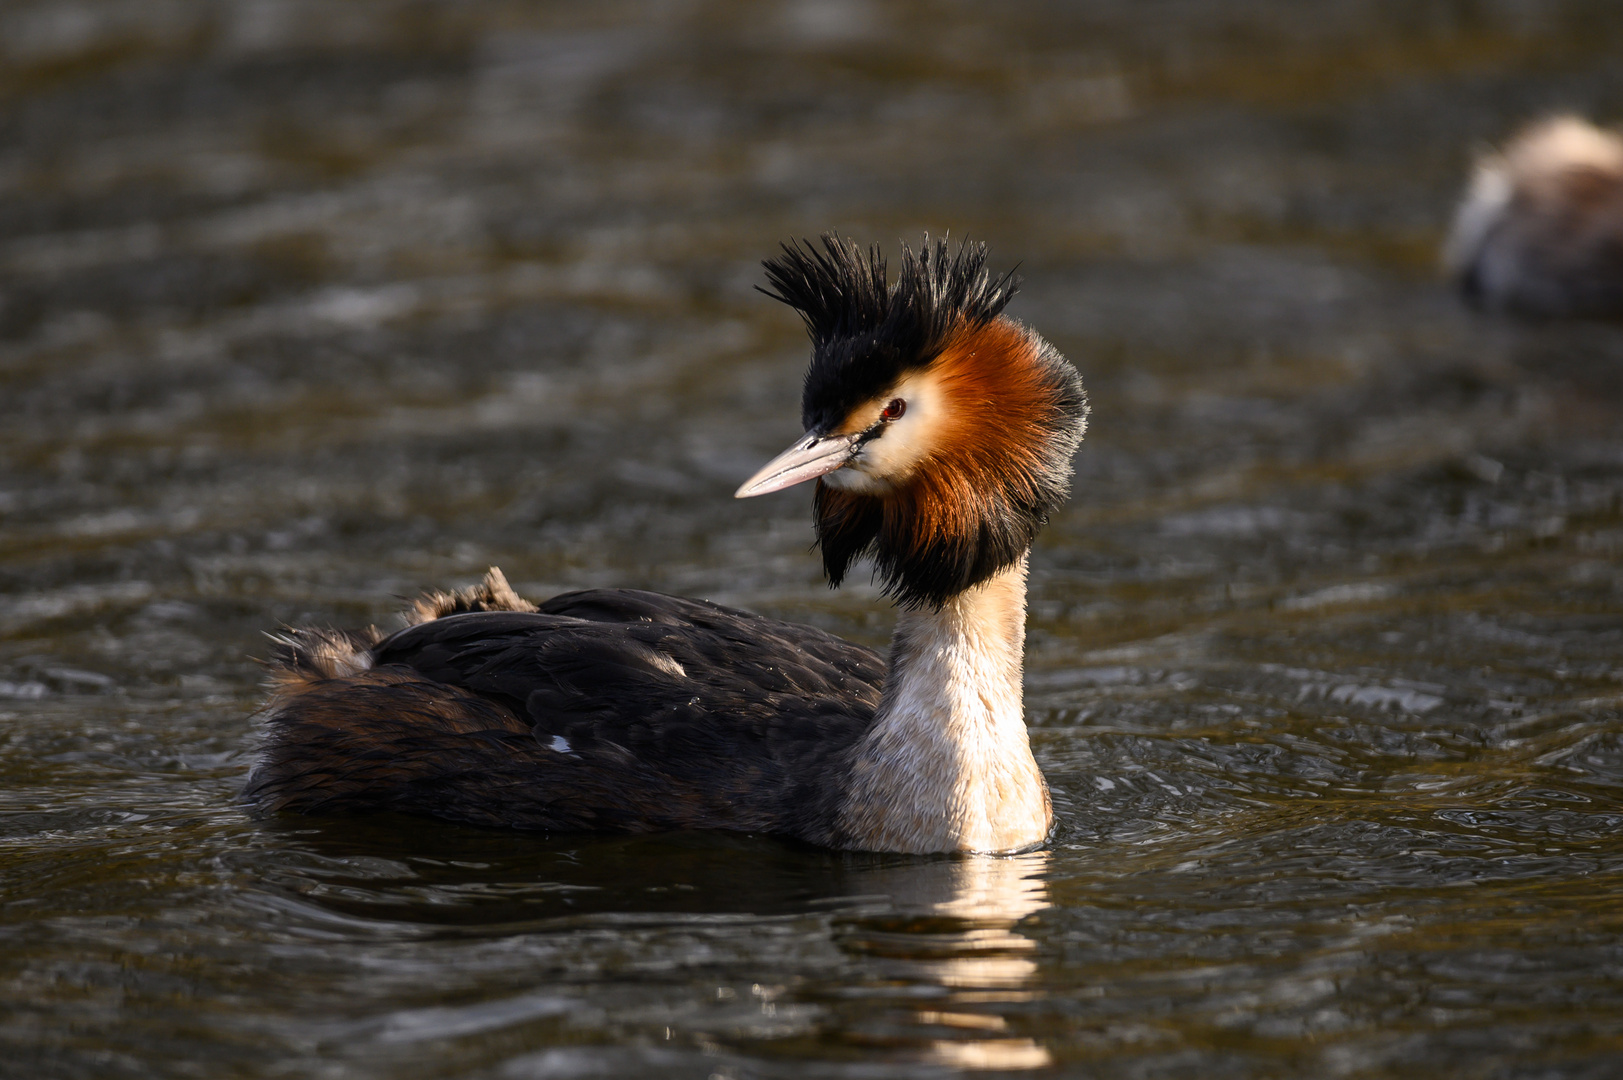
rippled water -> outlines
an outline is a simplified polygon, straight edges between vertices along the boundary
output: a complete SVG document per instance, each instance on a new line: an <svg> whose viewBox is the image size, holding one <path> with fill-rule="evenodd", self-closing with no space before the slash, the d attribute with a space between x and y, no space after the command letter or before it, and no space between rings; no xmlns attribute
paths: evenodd
<svg viewBox="0 0 1623 1080"><path fill-rule="evenodd" d="M0 6L0 1074L22 1077L912 1077L985 1069L1109 1077L1612 1077L1623 1062L1623 333L1611 324L1528 324L1473 317L1434 278L1434 252L1473 147L1555 106L1614 118L1623 93L1623 10L1607 2L864 3L451 4L42 0ZM891 619L871 588L821 589L802 492L735 504L735 483L795 435L803 338L793 315L750 291L777 240L831 227L887 242L945 230L984 239L1028 280L1013 308L1079 363L1096 406L1074 497L1036 549L1027 708L1060 817L1048 850L1007 860L839 856L752 837L534 838L395 819L252 821L234 802L247 762L264 630L282 622L387 623L403 594L470 581L495 563L526 593L618 583L705 596L882 643Z"/></svg>

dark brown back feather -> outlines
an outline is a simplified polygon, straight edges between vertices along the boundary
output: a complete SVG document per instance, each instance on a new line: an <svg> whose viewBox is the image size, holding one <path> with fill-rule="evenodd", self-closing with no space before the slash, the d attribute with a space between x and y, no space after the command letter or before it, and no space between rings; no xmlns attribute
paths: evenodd
<svg viewBox="0 0 1623 1080"><path fill-rule="evenodd" d="M546 830L717 828L781 833L824 844L837 844L829 774L872 721L885 669L879 655L816 630L696 601L634 591L599 590L556 597L534 610L458 613L411 626L370 649L371 670L348 676L284 679L267 712L265 747L245 795L261 809L322 812L389 809L473 823Z"/></svg>

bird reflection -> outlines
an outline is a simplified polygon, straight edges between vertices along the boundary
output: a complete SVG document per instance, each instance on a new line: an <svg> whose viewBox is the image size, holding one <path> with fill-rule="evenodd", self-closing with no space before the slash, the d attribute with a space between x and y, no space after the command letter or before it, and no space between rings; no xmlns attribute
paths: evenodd
<svg viewBox="0 0 1623 1080"><path fill-rule="evenodd" d="M863 882L864 890L887 895L890 903L886 914L853 918L842 928L841 947L864 958L872 982L861 990L860 1003L866 1013L846 1027L849 1038L908 1060L961 1068L1011 1070L1040 1068L1053 1063L1049 1052L1033 1039L1017 1034L1005 1014L1011 1006L1037 997L1037 943L1016 928L1020 921L1050 906L1044 881L1048 852L1001 857L975 856L884 867Z"/></svg>

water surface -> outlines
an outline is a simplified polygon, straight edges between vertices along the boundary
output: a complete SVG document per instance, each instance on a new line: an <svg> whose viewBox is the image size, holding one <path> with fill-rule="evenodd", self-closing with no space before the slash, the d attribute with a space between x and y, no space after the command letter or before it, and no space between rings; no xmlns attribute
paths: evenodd
<svg viewBox="0 0 1623 1080"><path fill-rule="evenodd" d="M1609 1077L1623 1054L1623 330L1608 324L1526 324L1473 316L1435 279L1434 254L1473 147L1552 107L1607 114L1623 96L1623 11L1605 2L866 3L50 3L0 7L0 1075L34 1077L916 1077L982 1071L1109 1077ZM1028 282L1012 308L1079 364L1096 406L1073 497L1034 552L1027 716L1060 818L1047 850L1010 859L830 855L761 837L535 838L396 819L254 821L238 805L267 630L281 623L390 624L403 595L472 581L493 564L529 595L608 583L706 596L882 644L891 616L866 581L832 594L820 586L803 491L734 503L737 482L795 436L804 339L794 315L751 291L776 241L833 227L890 244L928 232L982 238Z"/></svg>

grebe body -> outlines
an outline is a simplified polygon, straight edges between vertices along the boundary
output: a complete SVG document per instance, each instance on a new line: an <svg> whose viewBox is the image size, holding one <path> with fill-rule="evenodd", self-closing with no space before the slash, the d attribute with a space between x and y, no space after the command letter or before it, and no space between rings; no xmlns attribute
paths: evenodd
<svg viewBox="0 0 1623 1080"><path fill-rule="evenodd" d="M1469 299L1487 308L1540 316L1623 316L1623 137L1574 117L1562 116L1543 120L1521 131L1499 151L1480 159L1466 196L1457 212L1444 253L1445 265Z"/></svg>
<svg viewBox="0 0 1623 1080"><path fill-rule="evenodd" d="M497 569L477 588L419 599L399 633L294 629L276 639L263 748L244 795L261 810L315 813L393 810L482 825L553 831L723 829L780 834L827 847L903 852L1010 851L1042 844L1052 824L1048 791L1029 747L1021 696L1027 556L1033 537L1064 498L1088 411L1077 372L1035 333L1000 314L1017 286L986 273L983 247L932 244L904 253L898 280L889 283L883 258L827 235L821 249L791 245L767 265L770 293L802 313L814 345L803 396L804 436L738 489L745 498L816 479L815 527L827 577L834 586L865 555L901 610L888 658L817 630L699 601L633 590L564 593L537 606L517 596Z"/></svg>

